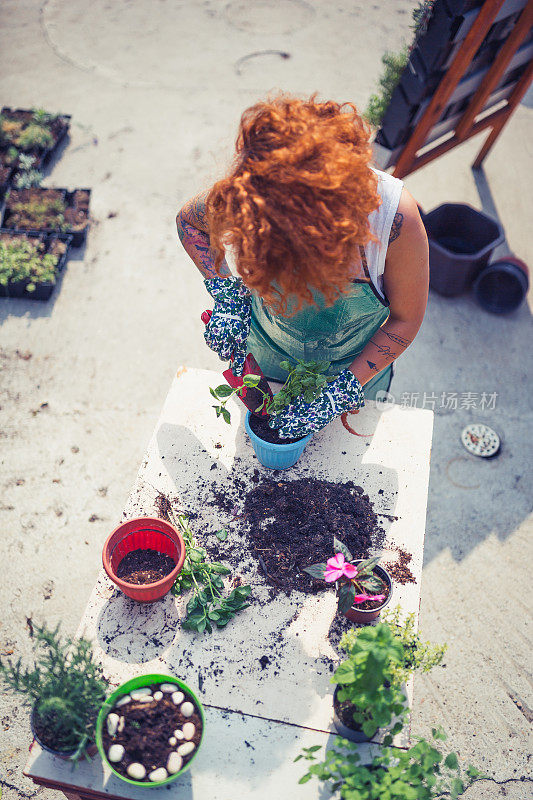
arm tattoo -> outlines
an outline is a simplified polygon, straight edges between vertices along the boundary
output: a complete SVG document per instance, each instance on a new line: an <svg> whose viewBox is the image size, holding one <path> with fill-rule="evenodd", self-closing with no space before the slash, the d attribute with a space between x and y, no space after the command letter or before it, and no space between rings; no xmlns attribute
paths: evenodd
<svg viewBox="0 0 533 800"><path fill-rule="evenodd" d="M379 372L380 371L376 364L373 362L367 360L367 363L372 371L377 372Z"/></svg>
<svg viewBox="0 0 533 800"><path fill-rule="evenodd" d="M390 340L395 342L395 343L399 344L403 347L407 347L412 341L397 334L384 331L382 331Z"/></svg>
<svg viewBox="0 0 533 800"><path fill-rule="evenodd" d="M371 339L371 343L375 346L380 354L388 357L395 358L397 354L390 349L392 348L388 345L383 345L372 340Z"/></svg>
<svg viewBox="0 0 533 800"><path fill-rule="evenodd" d="M397 212L394 217L389 237L389 244L395 241L399 237L401 229L403 222L403 214Z"/></svg>

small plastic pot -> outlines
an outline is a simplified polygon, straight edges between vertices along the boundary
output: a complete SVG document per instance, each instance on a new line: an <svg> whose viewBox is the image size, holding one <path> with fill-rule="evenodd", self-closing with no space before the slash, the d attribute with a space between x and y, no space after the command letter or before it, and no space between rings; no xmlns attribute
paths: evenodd
<svg viewBox="0 0 533 800"><path fill-rule="evenodd" d="M366 624L378 618L381 612L389 603L391 599L393 591L393 583L392 578L386 569L377 564L372 571L387 584L388 590L388 596L381 605L375 608L366 610L361 608L357 605L353 605L348 611L344 612L346 617L355 623ZM355 561L354 563L355 567L361 561Z"/></svg>
<svg viewBox="0 0 533 800"><path fill-rule="evenodd" d="M311 439L313 434L309 434L297 442L286 444L278 444L266 442L257 436L250 427L250 419L251 413L248 411L245 418L245 429L252 443L253 448L258 458L262 465L268 468L280 470L289 468L295 464L302 454L305 448Z"/></svg>
<svg viewBox="0 0 533 800"><path fill-rule="evenodd" d="M339 687L337 686L334 693L333 706L333 716L334 726L338 734L344 738L356 743L359 743L369 741L369 737L360 729L353 728L346 725L342 722L336 711L336 704L338 691Z"/></svg>
<svg viewBox="0 0 533 800"><path fill-rule="evenodd" d="M173 676L158 674L148 674L131 679L120 686L107 698L100 710L96 724L96 744L102 760L119 779L133 785L148 788L165 786L177 779L180 775L187 771L198 752L202 743L205 729L205 719L202 705L192 690L184 682ZM105 721L118 699L133 690L154 684L167 682L177 684L182 690L190 695L200 715L202 722L202 737L193 755L180 771L159 782L138 781L124 776L109 762L104 748L102 734Z"/></svg>
<svg viewBox="0 0 533 800"><path fill-rule="evenodd" d="M77 748L65 751L55 749L44 743L39 737L36 731L35 722L36 709L34 706L31 713L30 723L32 734L35 740L43 750L55 756L64 760L70 760L75 753ZM86 749L87 755L94 755L96 752L96 748L93 744Z"/></svg>
<svg viewBox="0 0 533 800"><path fill-rule="evenodd" d="M154 602L168 593L182 568L186 553L185 543L179 531L167 522L158 518L142 517L122 523L108 537L104 545L102 559L106 573L122 592L132 599L141 602ZM127 582L118 577L116 573L119 564L126 554L136 549L152 549L170 556L175 562L175 566L171 573L160 580L149 584L139 585Z"/></svg>
<svg viewBox="0 0 533 800"><path fill-rule="evenodd" d="M474 283L473 288L474 295L477 301L486 311L497 314L508 314L518 309L527 295L529 284L527 264L511 255L493 262L479 274Z"/></svg>
<svg viewBox="0 0 533 800"><path fill-rule="evenodd" d="M493 250L505 240L502 228L496 221L466 204L456 203L445 203L424 215L423 221L429 239L430 287L444 296L453 297L461 294L468 289L477 275L487 265Z"/></svg>

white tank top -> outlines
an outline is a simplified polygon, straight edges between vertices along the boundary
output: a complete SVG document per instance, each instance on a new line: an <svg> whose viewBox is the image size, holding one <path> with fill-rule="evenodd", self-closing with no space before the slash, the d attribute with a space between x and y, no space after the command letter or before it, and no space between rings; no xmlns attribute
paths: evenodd
<svg viewBox="0 0 533 800"><path fill-rule="evenodd" d="M378 177L378 192L381 196L382 202L378 209L370 214L368 218L372 232L378 240L369 242L364 247L370 278L374 286L381 296L384 297L383 284L383 276L390 233L394 217L397 211L403 186L403 181L372 167L373 170Z"/></svg>

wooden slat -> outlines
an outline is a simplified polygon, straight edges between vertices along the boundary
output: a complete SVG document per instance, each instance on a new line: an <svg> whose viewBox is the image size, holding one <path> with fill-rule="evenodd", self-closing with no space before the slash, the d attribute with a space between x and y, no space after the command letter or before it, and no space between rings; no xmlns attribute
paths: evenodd
<svg viewBox="0 0 533 800"><path fill-rule="evenodd" d="M503 4L504 0L485 0L484 4L451 65L438 87L425 113L419 122L405 146L394 171L393 175L400 178L410 172L417 152L422 146L430 130L440 117L449 99L486 35L491 26L496 15Z"/></svg>
<svg viewBox="0 0 533 800"><path fill-rule="evenodd" d="M458 145L476 135L489 127L498 125L501 121L505 122L509 115L508 104L487 117L481 120L473 126L463 139L459 140L455 135L416 158L413 162L409 171L409 175L444 154Z"/></svg>
<svg viewBox="0 0 533 800"><path fill-rule="evenodd" d="M528 67L518 82L509 99L506 108L507 114L495 123L492 130L471 167L475 169L479 169L483 161L494 144L510 116L521 101L529 87L533 78L533 61L531 61Z"/></svg>
<svg viewBox="0 0 533 800"><path fill-rule="evenodd" d="M533 22L533 0L530 0L522 12L511 33L497 55L495 60L477 91L471 99L469 104L456 128L456 136L461 141L465 139L477 116L483 109L491 93L497 86L508 67L514 55L528 34Z"/></svg>

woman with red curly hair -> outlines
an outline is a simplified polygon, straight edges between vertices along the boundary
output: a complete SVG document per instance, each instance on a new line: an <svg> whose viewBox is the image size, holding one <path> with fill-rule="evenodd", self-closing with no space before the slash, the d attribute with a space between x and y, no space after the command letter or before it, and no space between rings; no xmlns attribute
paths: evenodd
<svg viewBox="0 0 533 800"><path fill-rule="evenodd" d="M371 167L370 131L352 103L317 102L315 94L308 101L282 94L248 108L241 117L233 166L207 193L187 202L176 217L180 241L202 274L215 303L205 334L206 342L224 361L233 358L232 370L240 375L246 353L252 352L267 378L284 381L286 374L279 362L298 359L330 362L329 375L335 376L311 404L299 400L272 421L282 437L297 437L318 430L343 411L356 408L390 385L393 361L414 339L424 316L428 291L428 249L425 231L415 202L398 179ZM233 276L227 259L235 263Z"/></svg>

